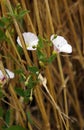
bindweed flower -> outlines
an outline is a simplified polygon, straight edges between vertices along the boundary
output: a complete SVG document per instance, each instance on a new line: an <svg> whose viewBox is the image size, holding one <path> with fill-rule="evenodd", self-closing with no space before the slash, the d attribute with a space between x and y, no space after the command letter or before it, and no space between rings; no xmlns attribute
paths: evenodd
<svg viewBox="0 0 84 130"><path fill-rule="evenodd" d="M61 36L55 36L55 34L51 35L50 39L52 42L54 46L54 50L58 52L58 53L63 52L68 53L72 53L72 46L68 44L67 40L63 37Z"/></svg>
<svg viewBox="0 0 84 130"><path fill-rule="evenodd" d="M14 77L14 73L7 69L5 69L6 73L6 77L0 69L0 86L3 86L6 82L8 78L13 79Z"/></svg>
<svg viewBox="0 0 84 130"><path fill-rule="evenodd" d="M36 50L37 45L39 40L37 36L33 33L29 32L25 32L22 34L26 45L27 50ZM18 36L17 38L17 42L22 48L21 42Z"/></svg>
<svg viewBox="0 0 84 130"><path fill-rule="evenodd" d="M14 77L14 73L7 69L5 69L6 73L6 77L4 75L0 69L0 80L3 80L7 77L8 78L9 77L11 79L15 78Z"/></svg>

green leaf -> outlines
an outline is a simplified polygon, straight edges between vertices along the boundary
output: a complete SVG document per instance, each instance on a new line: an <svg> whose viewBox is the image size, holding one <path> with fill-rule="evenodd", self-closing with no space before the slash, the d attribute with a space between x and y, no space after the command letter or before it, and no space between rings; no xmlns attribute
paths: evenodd
<svg viewBox="0 0 84 130"><path fill-rule="evenodd" d="M9 126L10 122L10 112L12 111L8 110L7 111L5 117L5 121Z"/></svg>
<svg viewBox="0 0 84 130"><path fill-rule="evenodd" d="M0 107L0 117L3 117L3 114L4 112L2 107Z"/></svg>
<svg viewBox="0 0 84 130"><path fill-rule="evenodd" d="M40 49L44 47L43 41L41 37L39 35L38 37L39 39L38 44L38 48L40 48Z"/></svg>
<svg viewBox="0 0 84 130"><path fill-rule="evenodd" d="M20 47L17 43L17 49L20 55L24 54L23 53L23 51L22 47Z"/></svg>
<svg viewBox="0 0 84 130"><path fill-rule="evenodd" d="M46 56L43 52L38 49L37 50L37 55L39 60L41 61L45 61L46 57Z"/></svg>
<svg viewBox="0 0 84 130"><path fill-rule="evenodd" d="M20 11L20 12L18 16L20 17L18 18L23 18L25 14L29 12L28 10L24 10Z"/></svg>
<svg viewBox="0 0 84 130"><path fill-rule="evenodd" d="M37 81L33 79L33 76L30 76L28 82L27 84L26 82L26 86L30 89L31 89L36 85Z"/></svg>
<svg viewBox="0 0 84 130"><path fill-rule="evenodd" d="M22 73L21 72L19 81L21 82L25 82L26 78L24 74Z"/></svg>
<svg viewBox="0 0 84 130"><path fill-rule="evenodd" d="M56 57L56 54L52 54L47 60L48 63L52 63Z"/></svg>
<svg viewBox="0 0 84 130"><path fill-rule="evenodd" d="M22 74L24 72L23 69L18 69L13 71L15 72L13 73L18 74Z"/></svg>
<svg viewBox="0 0 84 130"><path fill-rule="evenodd" d="M26 129L18 125L14 125L10 127L3 130L26 130Z"/></svg>
<svg viewBox="0 0 84 130"><path fill-rule="evenodd" d="M3 21L0 20L0 27L3 28L4 28L5 25Z"/></svg>
<svg viewBox="0 0 84 130"><path fill-rule="evenodd" d="M10 21L9 17L7 17L3 16L1 19L1 21L5 24L10 23L11 19Z"/></svg>
<svg viewBox="0 0 84 130"><path fill-rule="evenodd" d="M15 87L15 89L16 93L20 96L23 96L24 98L24 90L21 88L19 88Z"/></svg>
<svg viewBox="0 0 84 130"><path fill-rule="evenodd" d="M0 39L1 41L6 39L5 33L1 30L0 31Z"/></svg>
<svg viewBox="0 0 84 130"><path fill-rule="evenodd" d="M27 116L28 120L30 123L31 124L34 122L32 121L30 112L27 112Z"/></svg>
<svg viewBox="0 0 84 130"><path fill-rule="evenodd" d="M31 89L26 89L26 91L24 91L24 96L26 97L30 97L31 91Z"/></svg>
<svg viewBox="0 0 84 130"><path fill-rule="evenodd" d="M12 16L16 18L18 20L22 19L23 18L25 14L29 12L28 10L21 10L18 14L16 11L13 13L8 13L11 18Z"/></svg>
<svg viewBox="0 0 84 130"><path fill-rule="evenodd" d="M36 72L39 72L39 69L35 66L28 66L28 70L33 73L36 74Z"/></svg>

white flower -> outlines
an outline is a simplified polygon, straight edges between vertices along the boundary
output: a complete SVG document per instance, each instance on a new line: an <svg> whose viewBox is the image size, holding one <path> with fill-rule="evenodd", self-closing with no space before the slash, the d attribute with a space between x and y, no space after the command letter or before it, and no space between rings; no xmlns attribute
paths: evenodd
<svg viewBox="0 0 84 130"><path fill-rule="evenodd" d="M5 69L7 78L10 77L8 78L13 79L14 77L14 73L7 69ZM0 80L4 80L6 78L1 70L0 71Z"/></svg>
<svg viewBox="0 0 84 130"><path fill-rule="evenodd" d="M61 36L56 36L56 38L54 33L53 35L51 35L50 39L52 42L54 46L54 50L58 52L72 53L72 46L68 44L67 40L63 37Z"/></svg>
<svg viewBox="0 0 84 130"><path fill-rule="evenodd" d="M25 32L22 34L27 48L27 50L36 50L37 45L39 40L37 36L33 33L29 32ZM17 38L17 42L22 48L21 42L18 36Z"/></svg>

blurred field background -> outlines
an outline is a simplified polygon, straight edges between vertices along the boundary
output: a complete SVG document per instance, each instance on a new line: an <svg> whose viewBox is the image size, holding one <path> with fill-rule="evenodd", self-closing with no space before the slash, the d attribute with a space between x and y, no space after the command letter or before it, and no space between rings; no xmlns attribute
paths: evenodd
<svg viewBox="0 0 84 130"><path fill-rule="evenodd" d="M55 33L55 34L64 36L67 40L72 46L73 50L72 54L68 55L69 54L59 54L53 62L52 64L47 65L45 69L43 69L42 74L46 77L48 82L47 85L49 91L53 98L56 103L53 103L45 89L40 84L34 87L33 100L26 103L22 100L22 97L18 95L15 91L15 86L19 87L24 88L24 84L19 82L19 77L17 74L14 79L4 85L1 89L4 96L0 96L0 113L3 109L3 114L1 114L0 121L0 130L3 130L3 125L5 129L6 128L13 125L19 125L23 127L28 130L84 130L84 56L84 0L0 0L0 18L4 17L2 16L8 17L8 13L12 14L13 10L20 4L19 11L24 10L29 10L29 12L25 14L23 18L18 21L13 15L11 15L12 23L9 24L9 27L5 26L4 25L3 30L0 24L0 28L9 39L10 43L7 45L7 41L0 39L0 70L3 70L4 67L9 69L14 72L14 70L22 68L26 76L28 77L27 66L31 64L30 60L32 59L34 65L39 66L37 57L35 51L29 53L24 46L23 50L23 54L20 54L17 49L17 44L16 40L17 36L22 37L20 33L27 32L32 32L43 37L50 39L50 36ZM64 120L63 121L60 114L56 108L55 104L59 104L60 109L66 116L62 115ZM50 56L52 50L51 46L45 49L47 55ZM28 119L26 115L28 111L30 114Z"/></svg>

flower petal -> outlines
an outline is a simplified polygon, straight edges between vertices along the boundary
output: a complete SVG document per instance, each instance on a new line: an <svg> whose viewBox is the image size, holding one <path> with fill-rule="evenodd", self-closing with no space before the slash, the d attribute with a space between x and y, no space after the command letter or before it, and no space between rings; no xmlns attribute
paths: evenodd
<svg viewBox="0 0 84 130"><path fill-rule="evenodd" d="M14 77L14 73L7 69L5 69L5 70L7 74L6 73L7 79L9 77L11 79L15 78ZM0 69L0 79L2 80L4 77L4 75Z"/></svg>
<svg viewBox="0 0 84 130"><path fill-rule="evenodd" d="M60 52L71 53L72 53L72 46L68 44L65 45L60 48Z"/></svg>
<svg viewBox="0 0 84 130"><path fill-rule="evenodd" d="M55 37L54 33L53 35L51 35L50 39L52 42L54 46L54 50L58 51L56 52L60 52L71 53L72 52L72 48L71 45L69 45L67 41L64 37L60 36Z"/></svg>
<svg viewBox="0 0 84 130"><path fill-rule="evenodd" d="M27 48L27 50L36 50L36 47L38 43L38 37L33 33L29 32L25 32L22 34ZM22 47L19 37L17 39L17 43Z"/></svg>
<svg viewBox="0 0 84 130"><path fill-rule="evenodd" d="M0 79L2 80L4 76L1 70L0 71Z"/></svg>
<svg viewBox="0 0 84 130"><path fill-rule="evenodd" d="M5 69L10 79L13 79L15 75L14 74L13 72L7 69Z"/></svg>

